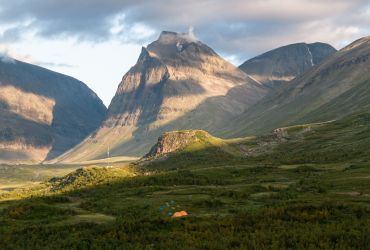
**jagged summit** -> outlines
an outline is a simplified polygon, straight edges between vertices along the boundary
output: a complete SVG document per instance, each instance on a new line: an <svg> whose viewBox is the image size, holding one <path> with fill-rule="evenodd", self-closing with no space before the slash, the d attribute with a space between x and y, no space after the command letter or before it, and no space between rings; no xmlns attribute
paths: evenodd
<svg viewBox="0 0 370 250"><path fill-rule="evenodd" d="M184 33L178 33L166 31L163 31L157 40L148 45L146 49L150 56L155 57L161 59L163 63L174 67L183 66L194 67L198 67L200 63L205 62L211 58L209 57L219 57L216 52L206 45L196 39L192 32Z"/></svg>
<svg viewBox="0 0 370 250"><path fill-rule="evenodd" d="M200 42L195 36L192 31L193 30L189 30L189 31L184 33L180 33L169 31L162 31L158 39L158 42L166 44L175 43L181 41L186 42L184 41L189 42L200 43Z"/></svg>

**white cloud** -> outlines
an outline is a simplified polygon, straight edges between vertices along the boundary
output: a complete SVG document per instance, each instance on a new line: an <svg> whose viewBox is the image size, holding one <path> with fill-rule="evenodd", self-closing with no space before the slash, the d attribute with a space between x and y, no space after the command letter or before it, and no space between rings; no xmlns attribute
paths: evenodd
<svg viewBox="0 0 370 250"><path fill-rule="evenodd" d="M193 26L189 26L188 31L184 33L181 34L183 38L184 38L190 41L198 41L199 39L195 36L194 32L194 28Z"/></svg>

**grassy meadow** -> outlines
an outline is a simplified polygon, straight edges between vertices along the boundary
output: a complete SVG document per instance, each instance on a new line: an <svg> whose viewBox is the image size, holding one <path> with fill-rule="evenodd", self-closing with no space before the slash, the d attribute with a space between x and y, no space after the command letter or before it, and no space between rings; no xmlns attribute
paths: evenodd
<svg viewBox="0 0 370 250"><path fill-rule="evenodd" d="M38 184L0 193L0 245L2 249L370 249L370 112L346 118L336 122L312 124L283 128L269 135L231 140L220 140L200 131L196 142L190 144L183 149L161 158L127 164L116 164L111 167L98 166L82 168L67 174L72 169L55 167L51 172L66 171L64 177L56 177ZM185 210L190 215L180 218L172 218L173 212ZM42 173L45 178L55 176Z"/></svg>

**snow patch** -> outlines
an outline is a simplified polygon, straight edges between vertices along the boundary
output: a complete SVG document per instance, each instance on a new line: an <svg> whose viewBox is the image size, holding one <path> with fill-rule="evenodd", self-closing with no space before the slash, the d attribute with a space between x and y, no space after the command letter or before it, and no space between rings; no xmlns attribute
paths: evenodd
<svg viewBox="0 0 370 250"><path fill-rule="evenodd" d="M310 57L310 60L311 66L314 66L313 60L313 56L310 50L309 46L306 46Z"/></svg>

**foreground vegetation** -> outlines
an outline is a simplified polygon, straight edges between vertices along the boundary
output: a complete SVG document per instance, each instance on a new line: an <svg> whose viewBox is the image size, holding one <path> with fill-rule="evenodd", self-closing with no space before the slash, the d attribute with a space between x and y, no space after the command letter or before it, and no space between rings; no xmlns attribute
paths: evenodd
<svg viewBox="0 0 370 250"><path fill-rule="evenodd" d="M161 159L155 159L128 166L109 168L102 167L81 169L62 178L55 178L39 186L3 194L0 204L0 245L2 249L241 249L368 249L370 244L370 113L364 113L336 122L292 127L283 129L264 137L222 141L201 133L197 141ZM186 210L190 215L182 218L171 218L172 212Z"/></svg>

